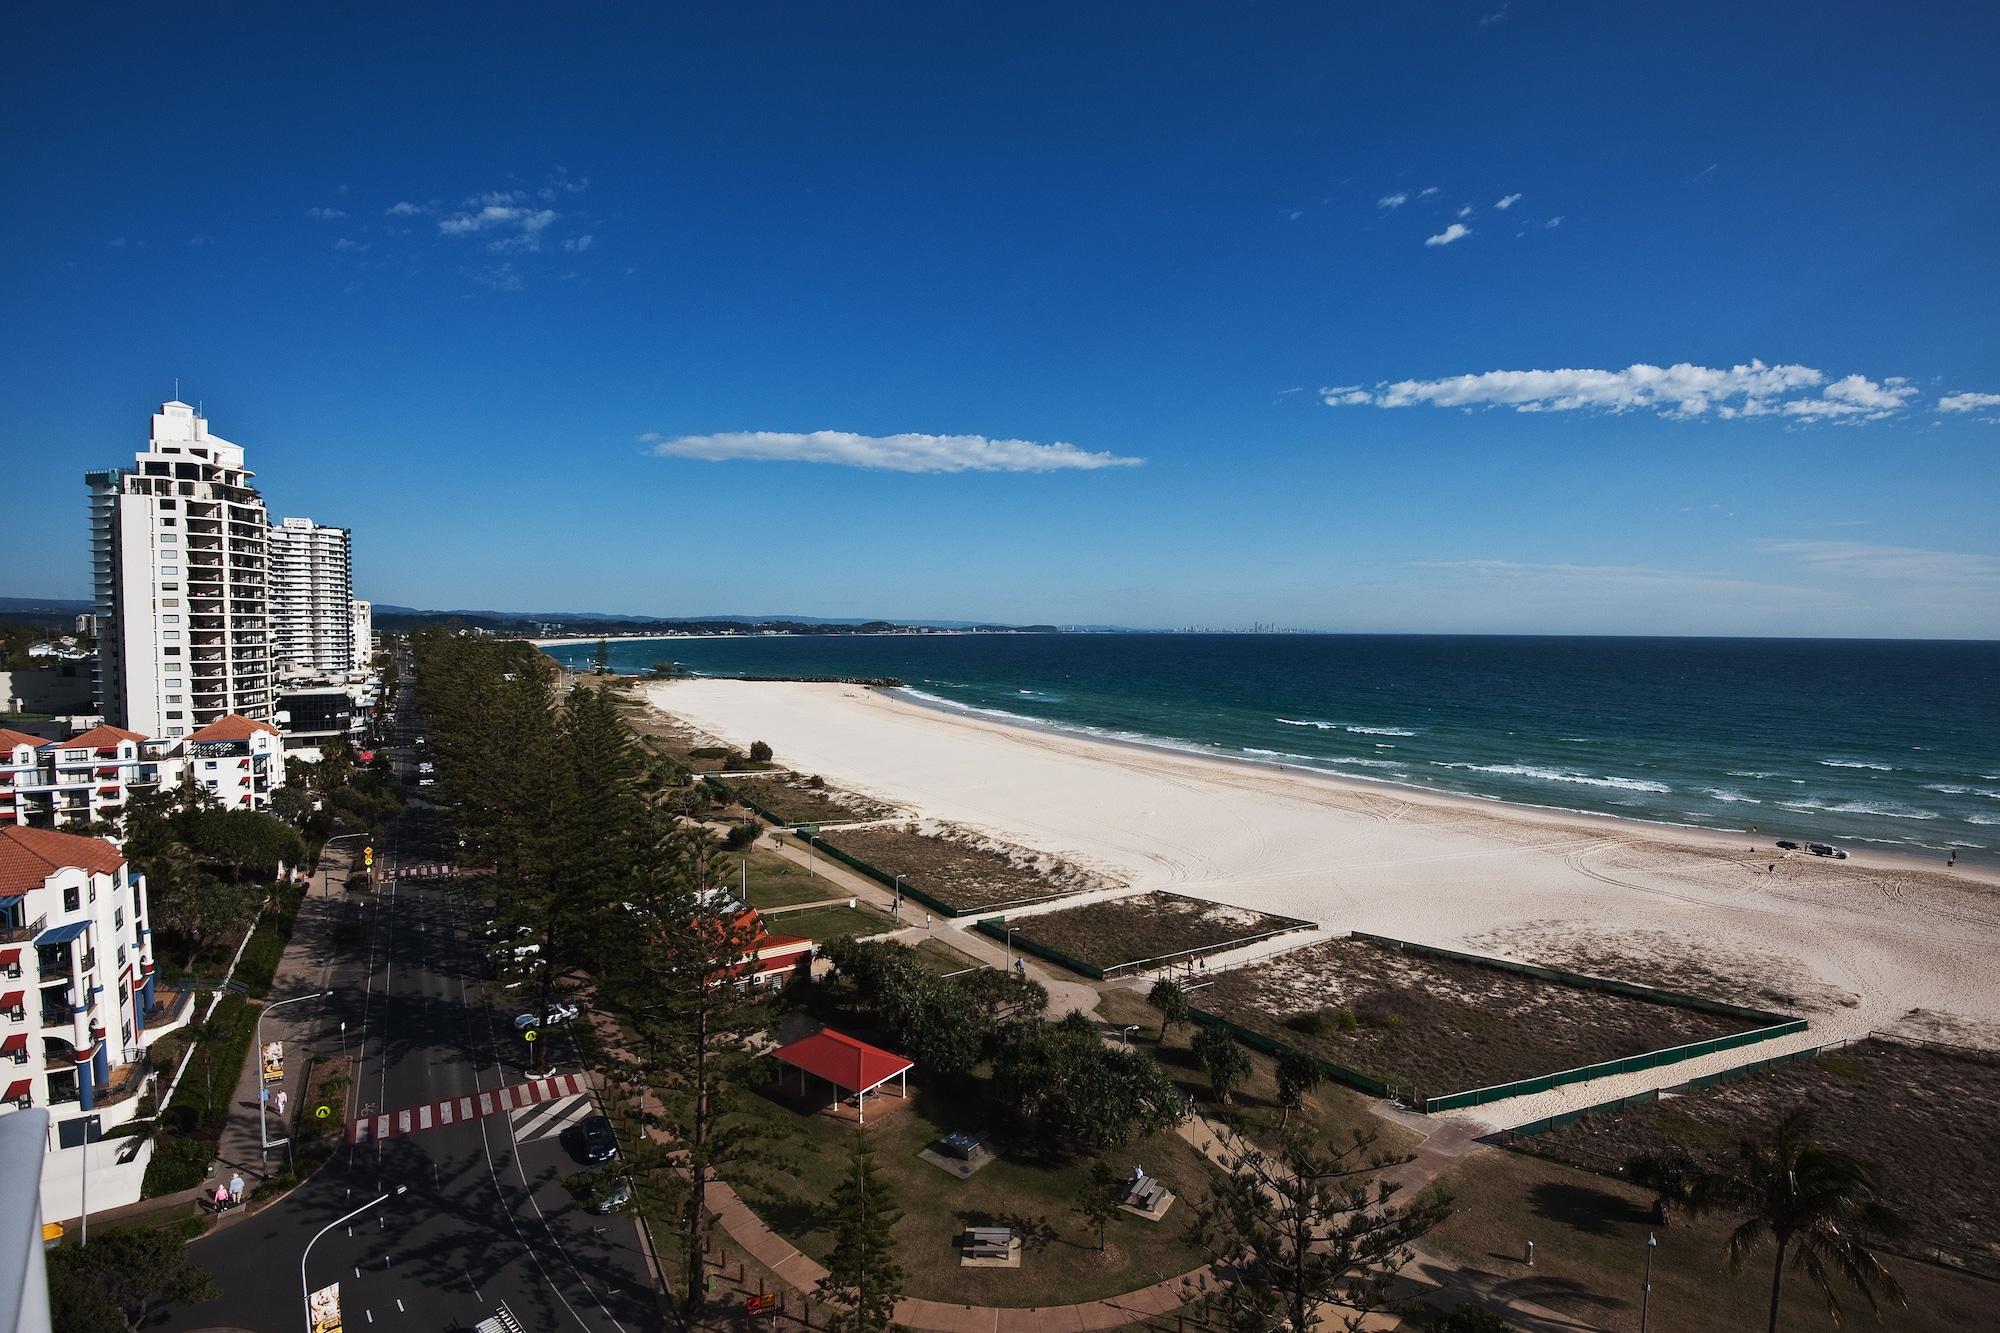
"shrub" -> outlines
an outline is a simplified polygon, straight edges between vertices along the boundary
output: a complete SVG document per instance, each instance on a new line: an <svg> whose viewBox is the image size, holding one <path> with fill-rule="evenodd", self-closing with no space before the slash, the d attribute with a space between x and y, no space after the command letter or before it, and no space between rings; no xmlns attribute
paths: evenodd
<svg viewBox="0 0 2000 1333"><path fill-rule="evenodd" d="M171 1133L162 1133L154 1142L154 1151L143 1180L142 1196L149 1197L186 1190L202 1183L206 1166L213 1159L212 1145L200 1140L180 1137Z"/></svg>
<svg viewBox="0 0 2000 1333"><path fill-rule="evenodd" d="M1357 1017L1351 1009L1327 1007L1294 1016L1287 1020L1287 1025L1296 1031L1313 1036L1327 1036L1337 1031L1354 1032L1358 1025Z"/></svg>
<svg viewBox="0 0 2000 1333"><path fill-rule="evenodd" d="M750 762L765 763L771 762L773 755L772 746L761 740L752 743L749 749L748 755Z"/></svg>
<svg viewBox="0 0 2000 1333"><path fill-rule="evenodd" d="M759 825L754 822L745 822L733 825L723 841L723 848L727 851L739 851L753 845L759 833Z"/></svg>

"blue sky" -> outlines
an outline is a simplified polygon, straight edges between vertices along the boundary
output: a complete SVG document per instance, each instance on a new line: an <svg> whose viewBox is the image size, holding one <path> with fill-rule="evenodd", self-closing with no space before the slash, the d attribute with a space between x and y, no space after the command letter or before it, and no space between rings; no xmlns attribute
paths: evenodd
<svg viewBox="0 0 2000 1333"><path fill-rule="evenodd" d="M116 19L22 9L0 54L0 148L15 186L0 203L9 530L0 594L82 596L86 591L83 470L128 461L176 376L219 434L244 445L274 511L353 527L359 594L403 605L697 614L727 611L1376 630L2000 636L2000 351L1991 334L2000 281L2000 11L1974 6L1489 4L1409 6L728 6L706 15L515 6L132 8Z"/></svg>

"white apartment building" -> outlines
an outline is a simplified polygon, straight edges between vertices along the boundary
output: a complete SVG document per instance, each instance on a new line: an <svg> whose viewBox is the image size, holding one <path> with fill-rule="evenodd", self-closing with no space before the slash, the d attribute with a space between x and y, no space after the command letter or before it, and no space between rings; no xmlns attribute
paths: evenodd
<svg viewBox="0 0 2000 1333"><path fill-rule="evenodd" d="M144 877L131 871L118 847L105 840L44 829L0 828L0 1086L0 1115L35 1106L51 1112L42 1188L44 1213L56 1217L74 1216L87 1154L92 1210L136 1200L151 1145L142 1141L83 1142L132 1118L147 1080L147 1022L154 1000L150 922ZM180 1021L183 1004L171 1015L153 1015Z"/></svg>
<svg viewBox="0 0 2000 1333"><path fill-rule="evenodd" d="M133 792L177 787L190 772L217 805L225 809L267 809L271 793L285 781L284 747L276 727L231 714L183 738L155 739L105 724L64 740L50 740L0 728L0 827L58 828L118 820Z"/></svg>
<svg viewBox="0 0 2000 1333"><path fill-rule="evenodd" d="M351 608L352 642L352 664L355 670L367 671L372 663L372 602L362 599L354 599Z"/></svg>
<svg viewBox="0 0 2000 1333"><path fill-rule="evenodd" d="M312 674L348 672L354 664L353 600L351 574L351 537L348 529L320 525L309 518L287 517L269 530L269 613L273 660L279 670Z"/></svg>
<svg viewBox="0 0 2000 1333"><path fill-rule="evenodd" d="M185 403L173 400L153 415L148 451L136 455L134 468L87 472L99 644L97 706L106 721L151 737L178 738L232 713L267 721L272 710L266 575L268 516L239 446L208 433L206 420Z"/></svg>

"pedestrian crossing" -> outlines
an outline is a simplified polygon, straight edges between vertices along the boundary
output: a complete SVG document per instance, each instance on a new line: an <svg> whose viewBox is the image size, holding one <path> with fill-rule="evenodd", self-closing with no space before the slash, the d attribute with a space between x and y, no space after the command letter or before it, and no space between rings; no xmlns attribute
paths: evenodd
<svg viewBox="0 0 2000 1333"><path fill-rule="evenodd" d="M594 1105L592 1099L582 1093L511 1113L511 1125L514 1138L521 1143L559 1136L592 1112Z"/></svg>
<svg viewBox="0 0 2000 1333"><path fill-rule="evenodd" d="M586 1095L593 1085L588 1072L559 1075L479 1093L453 1097L405 1109L359 1117L348 1124L346 1138L351 1145L382 1141L503 1113L511 1117L537 1112L556 1104L555 1115L569 1114L575 1106L582 1106L586 1115L590 1104ZM534 1122L538 1130L542 1123L537 1115Z"/></svg>

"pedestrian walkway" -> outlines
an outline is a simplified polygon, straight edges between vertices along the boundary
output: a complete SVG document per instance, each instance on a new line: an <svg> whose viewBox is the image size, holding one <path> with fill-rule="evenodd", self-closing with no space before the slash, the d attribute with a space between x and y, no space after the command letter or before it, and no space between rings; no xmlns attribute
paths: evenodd
<svg viewBox="0 0 2000 1333"><path fill-rule="evenodd" d="M573 1102L593 1086L587 1072L549 1077L480 1093L451 1097L409 1108L359 1117L347 1124L346 1142L355 1145L402 1137L436 1128L483 1118L498 1113L530 1109L555 1100Z"/></svg>

